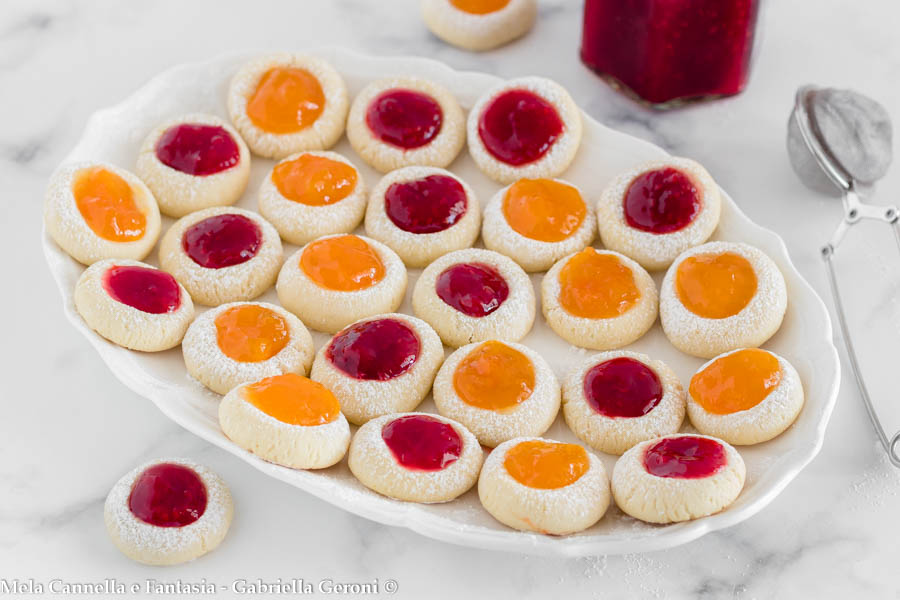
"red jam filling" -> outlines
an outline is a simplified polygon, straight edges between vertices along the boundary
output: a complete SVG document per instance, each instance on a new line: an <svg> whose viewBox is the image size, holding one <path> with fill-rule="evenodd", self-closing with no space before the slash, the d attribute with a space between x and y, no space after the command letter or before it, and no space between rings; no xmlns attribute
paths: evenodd
<svg viewBox="0 0 900 600"><path fill-rule="evenodd" d="M598 364L588 370L584 378L583 389L588 404L598 413L608 417L634 418L645 415L654 409L661 400L663 393L661 382L655 372L642 362L628 357L618 357Z"/></svg>
<svg viewBox="0 0 900 600"><path fill-rule="evenodd" d="M196 264L206 268L217 269L244 263L256 255L262 243L262 231L252 219L240 214L223 214L207 218L189 227L183 235L182 241L183 249Z"/></svg>
<svg viewBox="0 0 900 600"><path fill-rule="evenodd" d="M402 230L416 234L425 234L443 231L452 226L465 215L467 208L467 200L465 191L461 183L454 178L444 175L431 175L417 180L394 183L385 191L385 211L392 222Z"/></svg>
<svg viewBox="0 0 900 600"><path fill-rule="evenodd" d="M630 227L656 234L664 234L678 231L689 225L699 213L701 207L699 191L689 176L674 168L668 167L642 173L631 182L624 196L623 204L625 219Z"/></svg>
<svg viewBox="0 0 900 600"><path fill-rule="evenodd" d="M181 304L180 289L174 277L169 273L156 269L139 266L127 265L123 266L112 266L103 274L102 281L103 288L112 299L141 311L153 314L162 314L176 311Z"/></svg>
<svg viewBox="0 0 900 600"><path fill-rule="evenodd" d="M427 471L437 471L445 468L455 462L461 454L463 445L461 437L451 425L426 415L410 415L396 418L382 428L382 438L399 464L408 469Z"/></svg>
<svg viewBox="0 0 900 600"><path fill-rule="evenodd" d="M145 470L135 481L128 500L129 509L138 519L146 523L160 527L182 527L197 521L205 512L207 505L207 491L203 482L196 472L182 465L170 463L160 463Z"/></svg>
<svg viewBox="0 0 900 600"><path fill-rule="evenodd" d="M489 153L498 160L511 165L518 166L533 162L543 157L563 132L564 125L555 107L549 102L529 91L519 89L505 92L493 99L482 113L478 126L479 135Z"/></svg>
<svg viewBox="0 0 900 600"><path fill-rule="evenodd" d="M240 156L239 147L233 138L223 127L203 124L180 124L167 129L158 140L155 150L157 158L164 164L181 172L197 176L208 176L228 169L238 164Z"/></svg>
<svg viewBox="0 0 900 600"><path fill-rule="evenodd" d="M327 349L326 356L337 369L356 379L385 381L401 375L410 369L417 360L420 350L420 343L417 335L407 324L395 319L378 319L352 325L335 335Z"/></svg>
<svg viewBox="0 0 900 600"><path fill-rule="evenodd" d="M442 125L443 115L441 108L437 101L427 94L407 89L390 89L381 94L371 102L366 113L366 124L376 137L386 143L405 149L418 148L428 143L439 134Z"/></svg>
<svg viewBox="0 0 900 600"><path fill-rule="evenodd" d="M446 268L436 279L436 293L441 300L462 313L472 317L484 317L498 309L510 294L507 282L494 267L481 263L459 263Z"/></svg>
<svg viewBox="0 0 900 600"><path fill-rule="evenodd" d="M690 479L702 478L712 476L726 464L727 458L724 447L718 442L712 439L694 436L685 435L676 437L665 438L648 447L644 456L644 465L648 473L660 477Z"/></svg>

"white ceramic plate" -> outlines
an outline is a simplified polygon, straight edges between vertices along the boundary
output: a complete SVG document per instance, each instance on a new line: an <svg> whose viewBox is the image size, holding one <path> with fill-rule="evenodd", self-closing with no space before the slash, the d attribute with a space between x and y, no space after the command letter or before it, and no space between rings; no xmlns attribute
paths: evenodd
<svg viewBox="0 0 900 600"><path fill-rule="evenodd" d="M403 526L433 538L476 547L549 555L590 555L648 551L675 546L743 521L767 505L819 451L835 399L839 380L839 362L832 340L832 328L824 304L792 265L783 241L774 233L752 223L725 194L721 220L715 238L750 243L762 249L777 262L787 281L789 304L782 328L765 346L788 358L799 371L806 391L806 405L796 423L783 435L765 444L741 449L748 471L745 489L735 503L723 512L697 521L657 527L633 520L613 507L597 525L577 535L556 537L513 531L498 523L481 508L475 489L453 502L434 506L405 503L380 496L358 484L344 462L321 472L298 471L266 463L228 441L217 424L218 397L187 376L180 349L154 354L130 351L114 345L92 332L75 310L72 291L83 268L61 250L44 234L43 246L47 260L61 292L67 317L91 342L116 377L135 392L152 400L164 414L193 433L245 460L262 471L358 515L386 524ZM157 76L122 103L95 113L66 161L89 159L108 161L133 170L140 142L153 127L172 116L200 111L227 117L225 98L229 77L248 56L242 55L176 67ZM371 79L398 75L426 77L446 85L468 109L482 92L500 80L487 74L455 71L435 61L418 58L370 57L335 47L314 52L328 60L344 75L352 95ZM617 173L640 162L666 155L664 151L646 142L608 128L585 115L584 138L576 161L563 176L582 187L589 201L595 200L606 183ZM524 342L546 357L561 378L568 366L587 353L559 339L540 318ZM679 353L668 343L658 324L632 347L669 363L685 383L703 361ZM499 187L479 172L464 151L451 168L469 182L484 203ZM273 162L254 157L250 186L238 205L255 210L257 189ZM353 158L370 188L376 183L379 174L366 167L343 138L335 150ZM546 437L576 442L560 416ZM328 338L322 334L314 334L318 348ZM603 460L611 473L615 458L607 456ZM262 299L277 302L272 289ZM430 397L422 408L434 411ZM542 275L532 276L536 291ZM419 274L411 272L409 290ZM408 298L401 310L410 312ZM156 251L147 260L156 262ZM285 255L295 250L287 245Z"/></svg>

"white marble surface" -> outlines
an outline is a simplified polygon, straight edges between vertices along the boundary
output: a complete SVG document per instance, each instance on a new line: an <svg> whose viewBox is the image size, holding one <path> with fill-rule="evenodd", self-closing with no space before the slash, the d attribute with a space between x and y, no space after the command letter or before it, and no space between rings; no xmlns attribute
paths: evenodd
<svg viewBox="0 0 900 600"><path fill-rule="evenodd" d="M7 260L1 361L4 383L0 431L0 578L86 582L114 578L126 584L147 580L205 582L228 586L236 579L361 582L397 580L397 597L594 597L845 597L900 598L896 565L900 527L900 471L890 468L876 440L847 370L822 454L765 510L743 524L675 550L645 555L567 560L526 557L455 547L354 517L269 478L185 432L116 381L89 346L64 320L38 245L42 196L47 176L73 144L91 111L116 102L163 68L237 49L292 49L335 42L378 54L413 54L438 58L457 68L488 71L506 77L534 74L556 77L589 113L608 124L703 162L753 219L783 235L799 268L822 294L828 294L818 249L839 219L839 204L805 190L788 166L782 135L795 87L806 82L853 87L878 99L900 119L900 46L896 32L900 8L893 0L874 0L851 6L838 0L780 0L767 6L761 50L748 91L734 99L665 114L647 112L610 91L577 62L581 3L571 0L543 0L538 26L527 38L489 54L470 54L450 48L429 35L420 21L415 0L251 2L87 2L6 0L0 8L0 176L3 185L2 251ZM229 481L239 510L229 537L219 550L189 565L167 569L146 568L126 560L109 543L102 524L102 502L114 480L141 461L165 455L185 456L209 464ZM889 379L900 342L900 269L876 229L851 238L841 264L862 264L857 325L866 331L857 343L886 368L870 368L884 398L896 387ZM900 169L897 165L879 187L877 201L900 200Z"/></svg>

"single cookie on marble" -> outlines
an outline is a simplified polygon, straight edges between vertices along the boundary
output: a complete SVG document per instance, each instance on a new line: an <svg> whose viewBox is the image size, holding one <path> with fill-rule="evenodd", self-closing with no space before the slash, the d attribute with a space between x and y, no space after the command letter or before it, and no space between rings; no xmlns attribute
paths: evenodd
<svg viewBox="0 0 900 600"><path fill-rule="evenodd" d="M393 312L400 306L406 290L407 272L401 260L390 248L372 239L351 234L339 234L320 238L309 243L288 258L279 273L276 288L281 304L299 317L306 325L323 332L334 333L350 323L375 314Z"/></svg>
<svg viewBox="0 0 900 600"><path fill-rule="evenodd" d="M420 319L395 313L378 315L353 323L338 333L318 351L312 367L311 378L329 388L338 398L343 412L351 423L361 425L374 418L388 414L414 410L430 391L435 375L443 360L443 348L439 338L429 325Z"/></svg>
<svg viewBox="0 0 900 600"><path fill-rule="evenodd" d="M542 310L548 324L560 337L577 346L600 350L614 349L632 343L647 332L656 320L658 304L658 294L652 278L642 267L627 257L615 252L588 248L559 260L548 272L542 282Z"/></svg>
<svg viewBox="0 0 900 600"><path fill-rule="evenodd" d="M195 319L188 329L181 346L188 373L212 391L223 395L240 384L254 382L266 377L289 373L307 374L314 358L314 349L312 337L301 320L280 306L261 302L239 302L222 305L207 311Z"/></svg>
<svg viewBox="0 0 900 600"><path fill-rule="evenodd" d="M563 414L570 429L583 441L596 450L606 453L620 455L639 442L678 432L685 417L685 392L676 374L664 363L640 353L625 351L610 351L591 356L569 372L563 386Z"/></svg>
<svg viewBox="0 0 900 600"><path fill-rule="evenodd" d="M481 209L475 193L465 182L452 173L441 168L413 166L392 171L382 178L371 193L365 218L365 228L368 235L392 248L408 267L424 267L443 255L455 250L471 247L478 236L481 223Z"/></svg>
<svg viewBox="0 0 900 600"><path fill-rule="evenodd" d="M229 391L219 404L218 419L223 431L228 438L242 448L269 462L295 469L321 469L334 465L343 458L350 443L351 435L348 423L334 394L323 385L296 373L285 373L242 384Z"/></svg>
<svg viewBox="0 0 900 600"><path fill-rule="evenodd" d="M735 449L726 443L713 437L691 434L675 434L639 443L623 454L616 463L612 475L612 493L618 507L627 514L645 522L661 524L692 520L719 512L729 506L739 495L745 482L746 470L743 459Z"/></svg>
<svg viewBox="0 0 900 600"><path fill-rule="evenodd" d="M748 445L767 441L781 434L795 421L804 404L804 391L797 370L785 359L770 351L750 347L726 353L706 363L690 379L687 409L692 425L701 433L717 437L731 444Z"/></svg>
<svg viewBox="0 0 900 600"><path fill-rule="evenodd" d="M580 145L582 134L582 123L580 110L565 89L554 81L539 77L525 77L504 82L493 87L481 96L468 115L467 132L469 151L479 168L489 177L501 183L507 184L523 178L552 178L564 172L573 161Z"/></svg>
<svg viewBox="0 0 900 600"><path fill-rule="evenodd" d="M277 163L264 180L258 192L258 211L274 226L285 241L298 245L302 245L322 236L350 232L358 226L364 215L367 201L365 185L360 172L347 158L334 152L324 151L309 151L292 155Z"/></svg>
<svg viewBox="0 0 900 600"><path fill-rule="evenodd" d="M483 452L475 436L462 425L448 418L426 413L387 414L369 421L358 430L351 443L348 458L348 466L356 478L365 486L383 495L400 500L423 503L438 503L453 500L470 489L476 483L483 460Z"/></svg>
<svg viewBox="0 0 900 600"><path fill-rule="evenodd" d="M438 37L446 42L467 50L480 51L492 49L510 42L522 36L532 28L537 14L537 0L423 0L421 4L423 18L428 28Z"/></svg>
<svg viewBox="0 0 900 600"><path fill-rule="evenodd" d="M548 269L558 260L591 244L596 234L596 221L593 211L585 202L580 191L576 186L558 179L522 179L499 191L488 204L485 211L482 235L485 247L509 256L528 272L543 271Z"/></svg>
<svg viewBox="0 0 900 600"><path fill-rule="evenodd" d="M281 265L282 255L281 240L275 228L256 213L235 207L214 207L192 213L176 221L162 238L159 250L159 262L162 269L171 273L182 283L196 302L210 306L217 306L224 303L251 300L268 290L274 283Z"/></svg>
<svg viewBox="0 0 900 600"><path fill-rule="evenodd" d="M343 134L349 103L346 84L336 69L325 60L309 55L284 53L261 57L244 64L230 81L227 100L230 118L253 152L263 157L280 159L302 151L327 149L333 146Z"/></svg>
<svg viewBox="0 0 900 600"><path fill-rule="evenodd" d="M145 464L128 473L117 482L108 495L104 507L104 520L107 531L114 544L124 555L140 563L151 565L172 565L191 561L217 548L226 536L233 517L233 505L231 496L226 484L218 475L206 467L184 459L159 459Z"/></svg>
<svg viewBox="0 0 900 600"><path fill-rule="evenodd" d="M486 446L494 447L512 438L542 435L553 423L560 408L560 386L551 368L538 353L521 344L491 340L464 346L452 353L444 362L435 378L433 390L434 401L439 413L462 423Z"/></svg>
<svg viewBox="0 0 900 600"><path fill-rule="evenodd" d="M90 265L98 261L111 258L142 260L149 254L160 235L161 221L157 202L149 188L134 174L107 163L81 162L61 166L51 177L44 202L44 224L48 235L70 256L84 265Z"/></svg>
<svg viewBox="0 0 900 600"><path fill-rule="evenodd" d="M373 81L363 88L353 101L347 120L347 137L354 150L372 167L384 173L403 167L413 165L446 167L452 163L464 145L466 133L464 113L452 93L442 85L429 80L412 77L396 77Z"/></svg>
<svg viewBox="0 0 900 600"><path fill-rule="evenodd" d="M434 261L422 272L413 289L412 306L415 314L429 323L448 346L459 347L469 343L494 339L512 342L520 341L531 329L535 315L535 296L529 277L516 263L504 255L488 250L473 248L449 253Z"/></svg>
<svg viewBox="0 0 900 600"><path fill-rule="evenodd" d="M129 349L150 352L167 350L180 344L193 318L195 308L187 291L171 274L137 261L117 259L107 259L93 264L84 271L76 284L73 296L75 307L89 327L108 340Z"/></svg>
<svg viewBox="0 0 900 600"><path fill-rule="evenodd" d="M608 508L610 500L609 482L601 460L581 446L539 438L522 437L506 441L493 450L485 461L478 483L478 491L482 505L495 519L512 528L524 531L533 531L550 535L565 535L589 528L602 518Z"/></svg>
<svg viewBox="0 0 900 600"><path fill-rule="evenodd" d="M170 120L155 128L145 139L141 147L136 164L136 172L153 192L163 214L176 218L210 207L234 205L246 189L250 172L250 152L240 135L222 119L209 114L190 114Z"/></svg>
<svg viewBox="0 0 900 600"><path fill-rule="evenodd" d="M625 254L650 271L665 269L684 251L707 241L718 225L721 209L720 188L702 165L690 159L673 157L642 164L619 175L605 188L597 205L597 215L601 240L606 248Z"/></svg>
<svg viewBox="0 0 900 600"><path fill-rule="evenodd" d="M784 278L774 261L759 249L744 243L726 242L710 242L686 251L676 259L665 275L660 292L660 316L663 329L670 342L681 351L694 356L709 358L734 349L761 346L780 328L787 306L787 293Z"/></svg>

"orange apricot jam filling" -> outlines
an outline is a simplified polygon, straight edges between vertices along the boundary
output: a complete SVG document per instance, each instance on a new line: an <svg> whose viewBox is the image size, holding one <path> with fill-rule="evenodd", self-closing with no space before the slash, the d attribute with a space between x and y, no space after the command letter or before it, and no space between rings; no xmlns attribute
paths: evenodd
<svg viewBox="0 0 900 600"><path fill-rule="evenodd" d="M504 467L515 480L528 487L540 489L558 489L574 483L587 472L590 465L588 454L581 445L538 440L529 440L517 444L507 452L504 461Z"/></svg>
<svg viewBox="0 0 900 600"><path fill-rule="evenodd" d="M453 6L461 11L471 14L482 15L492 13L500 10L504 8L509 4L510 0L449 0Z"/></svg>
<svg viewBox="0 0 900 600"><path fill-rule="evenodd" d="M613 254L601 253L590 247L583 250L568 260L559 272L559 281L561 288L559 299L561 306L568 312L577 317L595 319L619 317L636 305L641 296L631 269Z"/></svg>
<svg viewBox="0 0 900 600"><path fill-rule="evenodd" d="M511 185L503 197L502 208L505 219L513 230L527 238L545 242L558 242L564 240L574 233L583 223L587 211L585 203L576 187L549 179L522 179Z"/></svg>
<svg viewBox="0 0 900 600"><path fill-rule="evenodd" d="M753 267L747 259L733 252L724 252L719 254L700 254L688 257L681 262L676 273L676 292L683 305L691 312L701 317L712 319L726 318L735 315L745 308L756 293L757 287L757 277Z"/></svg>
<svg viewBox="0 0 900 600"><path fill-rule="evenodd" d="M262 379L243 388L243 398L261 411L277 420L290 425L309 426L323 425L335 421L340 413L340 406L338 400L330 390L321 384L295 373L288 373Z"/></svg>
<svg viewBox="0 0 900 600"><path fill-rule="evenodd" d="M76 172L73 180L72 191L78 210L86 223L95 234L106 240L116 242L126 242L139 240L144 236L146 229L146 216L136 202L133 189L128 182L115 173L102 167L87 167Z"/></svg>
<svg viewBox="0 0 900 600"><path fill-rule="evenodd" d="M356 169L346 163L321 156L309 154L304 154L293 160L280 163L273 169L272 180L281 195L289 200L311 206L324 206L334 204L344 199L352 193L356 186L358 177Z"/></svg>
<svg viewBox="0 0 900 600"><path fill-rule="evenodd" d="M355 235L343 235L318 240L308 244L301 254L300 263L302 270L319 286L330 290L348 292L364 290L380 282L385 277L385 267L376 250L369 245L366 241Z"/></svg>
<svg viewBox="0 0 900 600"><path fill-rule="evenodd" d="M458 396L468 405L487 410L501 411L515 407L530 397L535 387L535 373L531 360L518 350L498 341L487 341L474 348L458 365L453 376L453 385Z"/></svg>
<svg viewBox="0 0 900 600"><path fill-rule="evenodd" d="M723 415L749 410L763 401L782 381L783 374L779 360L776 356L764 350L752 348L740 350L714 360L705 368L694 375L691 379L689 389L691 397L709 413Z"/></svg>
<svg viewBox="0 0 900 600"><path fill-rule="evenodd" d="M289 343L290 335L288 324L282 316L266 307L251 304L235 306L224 311L214 319L218 347L228 357L239 362L261 362L278 354Z"/></svg>
<svg viewBox="0 0 900 600"><path fill-rule="evenodd" d="M262 130L277 134L288 134L298 132L312 125L322 114L325 104L325 96L319 80L311 73L305 69L292 67L273 67L263 74L255 90L249 98L246 107L246 112L251 121Z"/></svg>

